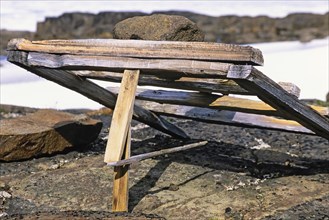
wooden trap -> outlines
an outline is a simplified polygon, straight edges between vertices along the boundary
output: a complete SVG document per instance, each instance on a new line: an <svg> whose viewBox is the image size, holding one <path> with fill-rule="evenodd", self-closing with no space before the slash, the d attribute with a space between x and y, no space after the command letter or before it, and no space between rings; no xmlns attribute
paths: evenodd
<svg viewBox="0 0 329 220"><path fill-rule="evenodd" d="M253 128L260 128L322 136L329 140L329 129L328 108L316 106L308 106L298 100L299 88L291 83L276 83L253 66L263 65L263 57L261 51L251 47L215 43L193 42L175 42L101 39L30 41L23 39L12 39L8 45L8 60L37 75L75 91L114 110L104 161L114 167L115 175L113 190L113 211L128 211L128 174L129 164L137 161L166 153L170 153L205 145L206 141L130 157L131 119L135 119L176 138L189 139L188 135L180 128L166 120L162 115L167 116L192 119L205 122ZM96 79L121 83L120 90L116 87L104 89L88 79ZM137 85L162 87L167 89L140 89ZM261 101L248 100L240 96L257 96Z"/></svg>

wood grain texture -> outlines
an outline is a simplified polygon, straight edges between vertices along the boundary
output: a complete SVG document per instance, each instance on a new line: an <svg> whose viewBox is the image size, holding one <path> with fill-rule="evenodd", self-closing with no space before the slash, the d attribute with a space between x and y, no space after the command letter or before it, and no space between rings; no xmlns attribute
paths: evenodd
<svg viewBox="0 0 329 220"><path fill-rule="evenodd" d="M241 64L263 65L263 57L260 50L247 46L207 42L191 42L157 41L135 40L101 39L64 40L29 41L24 39L13 39L8 44L8 50L15 50L32 51L46 53L74 54L85 55L102 55L124 57L149 58L167 58L199 60L222 61Z"/></svg>
<svg viewBox="0 0 329 220"><path fill-rule="evenodd" d="M169 59L145 59L125 57L98 56L76 55L69 55L47 54L34 52L30 52L27 60L29 66L39 66L51 68L57 68L73 70L102 70L118 72L122 72L126 69L140 69L142 74L151 74L161 76L163 77L178 78L185 76L190 76L206 78L212 77L219 78L225 78L228 71L233 64L216 62L210 62L189 60Z"/></svg>
<svg viewBox="0 0 329 220"><path fill-rule="evenodd" d="M329 120L321 115L310 107L305 105L301 102L295 97L291 95L280 87L279 85L255 68L250 66L235 66L231 68L228 74L228 78L235 80L239 85L248 90L258 94L258 97L276 109L287 117L298 122L318 135L323 137L329 140Z"/></svg>
<svg viewBox="0 0 329 220"><path fill-rule="evenodd" d="M219 124L241 127L251 128L255 128L288 132L305 134L314 135L314 132L304 127L295 121L280 119L268 116L251 114L246 113L223 110L219 110L206 108L186 106L179 105L163 104L139 100L135 100L138 104L161 115L199 121L208 123Z"/></svg>
<svg viewBox="0 0 329 220"><path fill-rule="evenodd" d="M112 211L115 212L127 212L128 210L129 192L129 164L127 165L123 165L114 167L114 177L112 199ZM131 150L131 126L129 126L125 147L123 154L122 160L126 160L130 158Z"/></svg>
<svg viewBox="0 0 329 220"><path fill-rule="evenodd" d="M191 149L202 146L206 145L209 142L207 141L203 141L195 143L194 143L181 146L157 151L141 154L133 156L127 159L121 160L116 162L112 162L107 164L109 166L121 166L130 164L138 162L146 159L151 158L165 154L168 154L178 152L185 150Z"/></svg>
<svg viewBox="0 0 329 220"><path fill-rule="evenodd" d="M8 46L9 51L13 60L21 65L26 66L33 71L38 65L70 70L95 70L120 71L124 69L141 69L143 74L153 74L160 78L162 77L176 80L183 77L228 79L233 80L244 89L257 96L286 118L295 120L322 137L329 139L329 120L319 114L315 111L300 102L297 98L283 90L279 85L254 68L248 62L244 62L245 65L235 65L231 63L220 63L218 60L206 57L208 50L211 57L212 52L217 51L218 44L204 46L196 44L191 45L184 42L169 44L163 42L113 41L99 40L47 41L31 42L22 39L11 41ZM156 116L151 115L155 113L144 111L135 106L134 117L141 121L145 120L149 124L154 124L158 129L170 133L169 128L176 128L174 134L184 138L185 133L171 125L166 121ZM175 50L180 50L186 53L196 54L200 52L201 58L183 58L174 53ZM234 46L223 45L226 51L237 53L241 48ZM29 54L20 52L15 50L37 51ZM166 55L159 57L153 57L153 55L160 52ZM67 87L77 91L77 84L70 87L67 83ZM113 49L112 55L106 53ZM61 52L62 55L45 53L57 53ZM233 57L234 64L241 62L235 62ZM102 99L97 96L97 100ZM194 49L188 50L189 47ZM200 51L197 47L201 47ZM240 51L240 55L244 53ZM145 50L142 49L151 47Z"/></svg>
<svg viewBox="0 0 329 220"><path fill-rule="evenodd" d="M167 77L164 75L153 76L149 75L141 75L139 81L139 85L144 86L146 85L153 86L168 88L197 91L204 92L213 92L225 94L256 95L240 87L235 81L226 79L201 78L185 77L177 78L179 79ZM73 74L83 77L113 82L120 82L122 77L122 73L103 71L93 71L84 70L80 71L72 71ZM301 96L300 95L300 88L294 84L289 82L277 82L281 87L289 93L297 97Z"/></svg>
<svg viewBox="0 0 329 220"><path fill-rule="evenodd" d="M182 77L177 79L168 77L164 79L164 76L159 74L158 76L145 75L141 75L139 80L138 85L143 86L153 86L167 88L187 90L212 93L211 92L217 93L228 94L250 95L254 95L241 87L236 83L232 80L224 79L212 79L202 78ZM107 81L114 82L120 82L122 77L122 73L103 71L89 71L84 70L82 71L70 71L76 75L82 77Z"/></svg>
<svg viewBox="0 0 329 220"><path fill-rule="evenodd" d="M136 99L148 101L152 101L160 103L189 106L209 108L214 109L236 111L247 113L258 114L272 116L286 117L269 105L261 101L252 100L238 97L205 93L196 92L178 91L160 90L144 89L138 88L136 92ZM320 114L324 115L328 115L329 110L325 107L315 106L310 106L320 112ZM107 89L113 93L118 94L118 87L107 87Z"/></svg>
<svg viewBox="0 0 329 220"><path fill-rule="evenodd" d="M125 146L127 137L128 129L131 123L133 111L135 96L139 75L139 70L125 70L120 87L120 89L114 110L110 129L109 136L104 157L104 162L111 162L120 160L122 156Z"/></svg>
<svg viewBox="0 0 329 220"><path fill-rule="evenodd" d="M9 51L8 56L8 61L12 62L21 67L41 77L54 82L62 86L72 90L81 94L109 108L114 109L116 101L116 95L110 92L94 83L90 81L74 75L67 71L63 70L53 69L38 67L33 67L28 66L27 58L28 56L27 52L17 51ZM188 139L188 135L181 129L161 117L159 117L155 114L135 104L133 118L141 122L146 124L174 137Z"/></svg>

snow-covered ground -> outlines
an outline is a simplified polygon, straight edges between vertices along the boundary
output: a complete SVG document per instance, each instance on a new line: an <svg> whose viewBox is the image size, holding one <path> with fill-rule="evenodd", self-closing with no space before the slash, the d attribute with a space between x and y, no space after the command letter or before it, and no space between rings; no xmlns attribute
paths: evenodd
<svg viewBox="0 0 329 220"><path fill-rule="evenodd" d="M222 0L206 1L197 0L193 1L136 0L132 1L101 0L85 1L81 4L77 4L77 1L42 0L26 0L4 1L0 0L0 28L12 30L26 30L35 31L37 22L44 21L47 16L58 16L65 12L81 12L98 13L102 11L140 11L148 13L163 10L185 10L212 16L233 15L243 15L252 16L265 15L273 17L284 17L290 13L303 12L318 13L325 14L329 9L328 0L314 0L310 1L300 0L288 1L284 0L266 1L255 1L251 0L237 1ZM304 44L297 42L264 43L251 45L262 50L265 60L265 66L258 68L275 81L284 81L293 82L301 88L301 98L315 98L323 100L329 89L328 68L329 38L321 40L317 40ZM2 59L0 70L0 103L43 108L87 108L98 109L101 105L88 99L83 96L49 81L40 78L18 67L7 62ZM111 83L97 82L103 86Z"/></svg>
<svg viewBox="0 0 329 220"><path fill-rule="evenodd" d="M275 81L278 82L291 82L297 85L301 90L300 98L305 99L312 98L324 100L329 90L329 38L325 38L327 39L315 40L309 43L291 42L282 42L258 44L254 44L253 46L260 49L263 53L265 61L263 67L259 67L258 69Z"/></svg>
<svg viewBox="0 0 329 220"><path fill-rule="evenodd" d="M138 11L146 13L150 13L154 11L181 10L204 14L211 16L233 15L244 16L253 16L266 15L272 17L284 17L290 13L299 12L319 13L324 15L329 9L328 0L295 0L291 1L283 0L269 0L263 1L257 0L238 0L234 1L230 0L170 0L126 0L122 1L114 0L85 0L78 4L76 0L18 0L12 1L1 0L0 14L1 18L0 20L1 28L12 30L25 30L36 31L37 22L45 21L45 17L54 16L59 16L65 12L78 12L98 13L102 11Z"/></svg>
<svg viewBox="0 0 329 220"><path fill-rule="evenodd" d="M308 43L292 42L282 42L255 44L250 45L261 50L265 60L265 65L257 68L276 82L292 82L301 88L301 94L300 98L314 98L324 100L326 95L329 90L329 50L329 38L314 41ZM0 102L3 104L9 104L27 106L31 107L64 109L71 108L82 108L99 109L101 105L73 91L67 89L61 86L36 76L25 70L3 60L3 64L0 70ZM100 81L94 81L104 87L113 83Z"/></svg>

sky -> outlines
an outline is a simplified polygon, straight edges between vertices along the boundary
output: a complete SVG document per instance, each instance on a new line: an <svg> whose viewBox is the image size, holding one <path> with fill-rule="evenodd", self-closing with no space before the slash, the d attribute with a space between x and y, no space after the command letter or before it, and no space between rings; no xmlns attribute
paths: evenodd
<svg viewBox="0 0 329 220"><path fill-rule="evenodd" d="M214 16L230 15L251 16L266 15L272 17L283 17L290 13L297 12L307 12L324 14L329 11L329 0L283 0L251 0L229 1L225 0L191 1L164 1L166 0L158 1L145 0L143 1L127 1L123 0L119 1L103 0L85 1L45 0L40 1L30 0L21 1L11 0L0 0L1 4L1 14L0 24L2 29L15 30L24 30L35 31L37 22L44 21L46 17L53 16L58 16L66 12L81 12L98 13L104 11L139 11L149 13L154 11L177 10L189 11Z"/></svg>

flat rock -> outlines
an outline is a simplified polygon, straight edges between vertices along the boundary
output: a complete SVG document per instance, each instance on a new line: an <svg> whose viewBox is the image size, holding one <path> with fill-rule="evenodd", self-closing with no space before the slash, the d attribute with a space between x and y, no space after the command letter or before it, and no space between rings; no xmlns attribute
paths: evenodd
<svg viewBox="0 0 329 220"><path fill-rule="evenodd" d="M173 41L204 41L204 33L199 29L195 23L188 19L182 16L157 14L149 16L138 16L131 18L126 19L116 24L114 28L114 38L119 39L131 39L150 40Z"/></svg>
<svg viewBox="0 0 329 220"><path fill-rule="evenodd" d="M40 110L25 116L12 119L5 119L1 121L0 138L0 160L5 161L11 161L28 159L42 155L48 155L63 151L69 148L88 145L97 138L102 127L102 122L97 120L91 119L84 115L76 115L64 112L53 110Z"/></svg>

